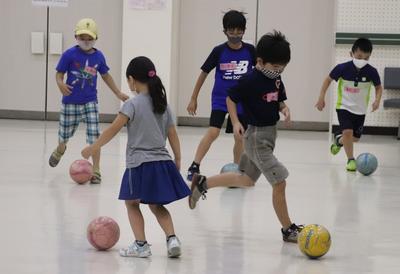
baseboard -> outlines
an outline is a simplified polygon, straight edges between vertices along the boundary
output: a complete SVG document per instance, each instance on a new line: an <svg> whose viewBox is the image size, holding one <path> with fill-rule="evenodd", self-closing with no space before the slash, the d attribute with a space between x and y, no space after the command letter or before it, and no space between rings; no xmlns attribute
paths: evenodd
<svg viewBox="0 0 400 274"><path fill-rule="evenodd" d="M364 126L363 130L363 134L370 135L378 135L397 136L398 134L398 128L394 127L384 127L368 126ZM336 132L340 131L340 129L338 125L332 125L332 132Z"/></svg>
<svg viewBox="0 0 400 274"><path fill-rule="evenodd" d="M45 120L45 113L46 112L36 111L30 111L10 110L0 109L0 119L10 119L31 120ZM108 123L112 122L115 118L117 114L99 114L99 119L101 123ZM47 118L46 120L51 121L58 121L59 119L59 112L47 112Z"/></svg>
<svg viewBox="0 0 400 274"><path fill-rule="evenodd" d="M279 129L286 130L291 130L314 131L328 131L329 127L329 123L327 122L310 122L296 121L292 122L290 127L286 127L286 125L281 121L279 121L277 125ZM209 125L209 118L195 117L178 117L177 119L179 127L180 126L185 126L204 127L208 127ZM226 121L225 120L225 124L224 127L226 125Z"/></svg>

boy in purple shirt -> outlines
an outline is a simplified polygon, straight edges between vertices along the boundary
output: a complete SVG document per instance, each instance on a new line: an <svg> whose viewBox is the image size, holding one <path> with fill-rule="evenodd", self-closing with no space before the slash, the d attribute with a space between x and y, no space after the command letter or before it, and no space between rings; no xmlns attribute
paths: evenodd
<svg viewBox="0 0 400 274"><path fill-rule="evenodd" d="M250 72L255 64L255 50L253 45L241 41L246 28L246 19L241 11L231 10L224 15L223 20L223 24L224 32L229 41L215 47L201 68L201 72L194 88L187 110L190 115L195 115L197 108L197 97L204 82L210 71L215 68L215 80L211 98L212 104L212 110L209 123L209 127L197 148L194 160L188 170L187 179L191 180L194 173L200 173L200 163L208 151L211 145L218 137L226 115L228 113L226 104L227 90L236 85L239 79ZM243 149L243 145L241 139L235 137L235 144L233 150L234 158L234 162L238 163ZM226 131L228 133L232 133L232 124L229 116ZM242 114L242 110L239 108L239 116L242 123L246 126L246 123Z"/></svg>
<svg viewBox="0 0 400 274"><path fill-rule="evenodd" d="M75 132L81 120L87 124L86 139L86 143L93 144L100 134L99 129L99 119L97 95L97 73L99 73L106 84L120 100L124 101L130 97L119 90L110 74L108 73L109 69L104 56L100 50L93 47L98 37L96 23L91 18L83 18L77 24L75 30L75 37L78 44L64 52L56 68L57 72L56 77L57 84L63 96L59 122L59 144L49 158L49 165L53 167L57 166L66 149L66 144ZM100 152L92 156L93 161L94 173L90 183L97 184L101 183L101 177L99 165L100 159ZM67 73L67 79L64 83L64 74Z"/></svg>

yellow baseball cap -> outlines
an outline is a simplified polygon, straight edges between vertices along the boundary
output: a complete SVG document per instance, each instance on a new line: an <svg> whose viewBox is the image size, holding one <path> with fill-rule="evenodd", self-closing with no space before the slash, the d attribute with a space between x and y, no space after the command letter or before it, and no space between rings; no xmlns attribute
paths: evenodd
<svg viewBox="0 0 400 274"><path fill-rule="evenodd" d="M85 19L81 19L76 25L75 30L75 35L79 35L84 34L90 35L93 39L97 39L97 26L94 20L90 18L83 18Z"/></svg>

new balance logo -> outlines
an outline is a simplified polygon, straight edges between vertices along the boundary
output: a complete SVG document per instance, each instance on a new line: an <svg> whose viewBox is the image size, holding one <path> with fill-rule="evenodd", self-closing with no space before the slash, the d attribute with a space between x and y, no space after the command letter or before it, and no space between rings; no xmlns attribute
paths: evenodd
<svg viewBox="0 0 400 274"><path fill-rule="evenodd" d="M230 63L224 63L220 64L220 70L225 71L224 76L223 74L223 79L228 80L236 80L240 79L242 75L247 73L248 71L249 61L245 60L243 61L239 61L239 63L235 62L237 61L233 61Z"/></svg>

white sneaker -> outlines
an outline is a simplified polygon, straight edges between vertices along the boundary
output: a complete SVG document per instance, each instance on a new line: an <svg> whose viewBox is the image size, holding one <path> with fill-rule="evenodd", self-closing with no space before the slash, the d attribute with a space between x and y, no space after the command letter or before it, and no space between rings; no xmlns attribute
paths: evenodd
<svg viewBox="0 0 400 274"><path fill-rule="evenodd" d="M176 236L173 236L168 239L167 243L168 257L171 258L176 258L180 256L181 254L181 244L179 240Z"/></svg>
<svg viewBox="0 0 400 274"><path fill-rule="evenodd" d="M126 248L123 248L119 250L119 252L120 256L125 257L137 257L144 258L148 257L152 255L151 253L150 246L147 242L143 246L139 246L136 242L137 241L134 242Z"/></svg>

